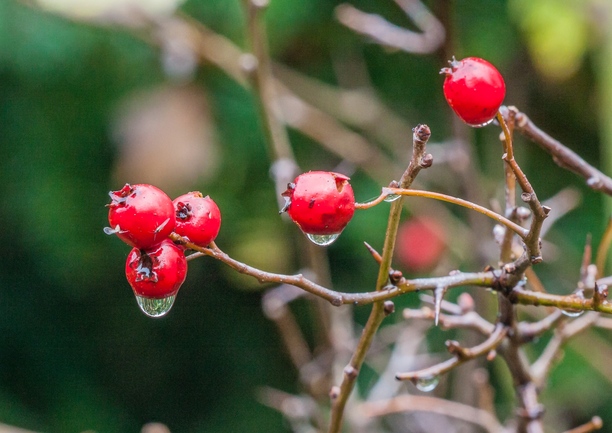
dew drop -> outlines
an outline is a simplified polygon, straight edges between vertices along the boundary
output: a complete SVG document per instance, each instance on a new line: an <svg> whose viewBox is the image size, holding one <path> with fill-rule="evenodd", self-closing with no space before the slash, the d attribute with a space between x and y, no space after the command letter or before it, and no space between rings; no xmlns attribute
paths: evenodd
<svg viewBox="0 0 612 433"><path fill-rule="evenodd" d="M575 310L567 309L569 310L561 309L562 314L563 314L568 317L575 318L580 316L584 314L585 311L583 310Z"/></svg>
<svg viewBox="0 0 612 433"><path fill-rule="evenodd" d="M136 299L139 307L147 316L154 317L161 317L168 313L172 307L174 302L176 298L176 295L172 295L164 298L147 298L136 295Z"/></svg>
<svg viewBox="0 0 612 433"><path fill-rule="evenodd" d="M323 235L306 234L306 235L310 241L311 241L315 244L321 246L327 246L331 244L338 238L340 234L338 232L337 234Z"/></svg>
<svg viewBox="0 0 612 433"><path fill-rule="evenodd" d="M108 235L113 235L117 233L116 230L115 230L110 227L104 227L103 232Z"/></svg>
<svg viewBox="0 0 612 433"><path fill-rule="evenodd" d="M384 199L385 202L392 202L398 200L401 196L397 194L388 194Z"/></svg>
<svg viewBox="0 0 612 433"><path fill-rule="evenodd" d="M488 125L492 123L494 119L495 118L491 118L491 119L483 123L478 124L474 124L466 122L469 126L476 128L480 128Z"/></svg>
<svg viewBox="0 0 612 433"><path fill-rule="evenodd" d="M417 388L421 391L426 392L430 392L434 390L437 386L439 384L440 380L439 376L430 376L417 379L415 384Z"/></svg>

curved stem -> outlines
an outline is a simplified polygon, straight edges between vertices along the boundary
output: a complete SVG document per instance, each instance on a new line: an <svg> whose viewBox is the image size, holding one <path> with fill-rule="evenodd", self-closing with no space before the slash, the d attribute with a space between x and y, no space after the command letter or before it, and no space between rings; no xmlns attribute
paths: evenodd
<svg viewBox="0 0 612 433"><path fill-rule="evenodd" d="M440 193L421 190L410 190L394 188L383 188L383 195L395 194L405 196L412 196L430 198L455 204L478 212L494 220L512 230L516 233L523 239L528 235L529 231L521 226L498 214L488 209L474 203L458 198Z"/></svg>

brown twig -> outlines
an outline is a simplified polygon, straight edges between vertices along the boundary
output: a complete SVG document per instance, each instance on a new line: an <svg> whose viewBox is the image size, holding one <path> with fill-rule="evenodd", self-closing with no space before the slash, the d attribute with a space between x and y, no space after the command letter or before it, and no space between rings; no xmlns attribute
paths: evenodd
<svg viewBox="0 0 612 433"><path fill-rule="evenodd" d="M565 431L564 433L589 433L602 428L603 427L603 423L602 419L598 416L594 416L589 422L573 429Z"/></svg>
<svg viewBox="0 0 612 433"><path fill-rule="evenodd" d="M492 433L500 433L505 431L503 427L499 422L496 417L487 411L460 403L428 396L420 396L404 394L387 400L362 403L355 408L368 417L379 417L401 412L408 412L421 411L440 415L472 423L481 427L486 431Z"/></svg>
<svg viewBox="0 0 612 433"><path fill-rule="evenodd" d="M370 315L355 350L348 364L345 368L342 381L332 399L331 415L328 433L339 433L342 427L345 405L351 393L375 334L386 315L384 304L380 302L374 302ZM402 208L402 198L391 203L391 205L376 285L376 293L385 293L387 284ZM412 157L408 167L403 174L400 180L400 187L409 188L420 170L429 166L423 163L427 158L425 147L431 133L427 125L417 125L413 131L413 148Z"/></svg>
<svg viewBox="0 0 612 433"><path fill-rule="evenodd" d="M531 226L527 235L523 238L529 259L532 264L540 263L543 260L541 256L541 247L540 234L543 222L550 211L550 208L542 206L531 184L523 172L514 158L512 135L500 110L497 114L497 119L501 126L505 137L505 145L506 152L503 157L504 161L508 164L515 176L516 180L523 192L521 196L522 200L527 203L532 212Z"/></svg>
<svg viewBox="0 0 612 433"><path fill-rule="evenodd" d="M340 22L352 30L363 35L367 36L382 45L412 53L425 54L433 52L441 46L445 38L445 30L441 24L419 0L396 0L396 2L413 21L422 33L417 33L390 23L378 15L365 13L346 3L338 6L336 10L336 16Z"/></svg>
<svg viewBox="0 0 612 433"><path fill-rule="evenodd" d="M515 129L534 142L553 157L553 161L561 167L577 174L586 179L588 187L612 196L612 179L586 162L581 157L564 145L541 130L531 121L527 115L521 112L515 107L503 107L500 109L506 118L510 110L515 111L515 119L516 117Z"/></svg>
<svg viewBox="0 0 612 433"><path fill-rule="evenodd" d="M441 313L439 316L440 325L445 329L452 329L457 328L474 330L485 336L489 336L495 329L495 325L491 323L474 311L471 311L461 315L453 315ZM427 307L423 307L420 309L403 309L403 317L406 319L415 319L434 320L435 314L431 308Z"/></svg>
<svg viewBox="0 0 612 433"><path fill-rule="evenodd" d="M554 335L538 359L531 365L531 374L535 382L539 387L543 386L545 380L555 360L557 359L562 348L569 339L592 326L598 319L599 314L591 312L575 320L556 330Z"/></svg>
<svg viewBox="0 0 612 433"><path fill-rule="evenodd" d="M418 371L395 374L398 380L410 380L415 382L420 379L437 377L451 370L461 364L467 361L484 355L496 349L506 336L508 330L506 326L499 322L493 331L485 341L478 345L471 348L463 348L457 342L451 341L447 341L448 350L455 356L439 364Z"/></svg>

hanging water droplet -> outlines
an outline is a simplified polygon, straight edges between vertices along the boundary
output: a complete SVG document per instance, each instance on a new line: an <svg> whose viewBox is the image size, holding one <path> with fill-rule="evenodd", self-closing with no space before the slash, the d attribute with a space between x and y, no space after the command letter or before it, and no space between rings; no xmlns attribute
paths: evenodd
<svg viewBox="0 0 612 433"><path fill-rule="evenodd" d="M586 311L582 310L574 310L570 309L564 310L566 309L561 309L562 314L563 314L568 317L575 318L581 316Z"/></svg>
<svg viewBox="0 0 612 433"><path fill-rule="evenodd" d="M388 194L384 199L385 202L391 202L395 201L401 197L400 195L396 194Z"/></svg>
<svg viewBox="0 0 612 433"><path fill-rule="evenodd" d="M433 391L440 382L440 376L428 376L426 377L422 377L416 380L415 385L420 391L427 392Z"/></svg>
<svg viewBox="0 0 612 433"><path fill-rule="evenodd" d="M322 246L327 246L331 244L339 237L340 233L335 233L337 234L322 235L306 234L309 240L310 240L317 245Z"/></svg>
<svg viewBox="0 0 612 433"><path fill-rule="evenodd" d="M440 380L439 376L426 376L428 377L423 377L416 380L415 384L417 388L421 391L426 392L430 392L434 390L437 386L439 384Z"/></svg>
<svg viewBox="0 0 612 433"><path fill-rule="evenodd" d="M488 125L493 122L494 118L492 118L492 119L483 123L478 124L474 124L468 123L469 126L476 128L480 128Z"/></svg>
<svg viewBox="0 0 612 433"><path fill-rule="evenodd" d="M161 317L168 313L172 307L174 302L176 298L176 295L172 295L164 298L147 298L136 295L136 299L139 307L145 314L151 317Z"/></svg>

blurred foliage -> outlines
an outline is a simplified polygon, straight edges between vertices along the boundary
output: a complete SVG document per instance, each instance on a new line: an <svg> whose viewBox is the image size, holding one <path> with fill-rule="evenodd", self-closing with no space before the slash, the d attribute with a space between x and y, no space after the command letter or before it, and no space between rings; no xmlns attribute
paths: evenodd
<svg viewBox="0 0 612 433"><path fill-rule="evenodd" d="M172 312L162 320L150 320L139 311L122 273L129 247L105 235L107 192L122 185L112 175L122 151L114 130L123 105L137 94L186 84L166 75L156 50L142 40L140 30L81 22L42 11L17 0L0 1L0 222L0 306L0 422L46 432L135 432L146 422L161 421L174 432L288 432L279 414L257 402L257 388L266 385L296 393L296 376L274 328L261 312L261 286L232 274L212 260L191 261L189 274ZM597 165L600 152L596 86L592 60L599 46L587 43L587 12L578 3L474 0L426 2L448 27L451 51L424 56L390 52L347 30L334 20L333 11L339 0L272 1L267 17L272 55L276 60L322 81L343 86L336 69L351 55L364 63L376 94L411 125L424 122L432 127L434 142L451 138L451 114L442 97L438 72L451 54L481 56L497 64L508 82L507 104L515 104L545 130ZM204 92L220 155L213 175L186 187L212 195L224 214L218 245L236 257L271 271L295 272L299 263L291 246L299 233L278 215L275 194L253 96L210 65L203 66L189 80ZM551 291L565 292L575 287L584 239L592 232L596 244L606 222L601 197L585 188L581 180L555 166L543 152L519 138L517 155L540 196L545 199L571 184L583 193L582 208L562 219L548 237L558 248L551 261L537 269ZM598 372L571 350L561 366L555 369L543 402L577 424L599 413L612 433L612 371ZM376 268L361 242L381 248L387 211L382 207L359 213L339 241L329 249L334 288L343 291L367 291L373 288ZM188 0L180 10L244 46L244 18L238 0ZM476 161L488 199L501 199L502 170L496 129L464 131L476 143ZM299 133L290 133L302 169L333 169L341 161ZM378 14L399 25L412 26L393 2L353 1L354 6ZM378 193L379 184L358 170L351 175L358 200L365 201ZM498 392L500 412L508 415L512 393ZM434 329L430 347L440 348L447 335ZM417 303L416 296L397 299L397 309ZM370 308L356 309L357 320L363 321ZM509 384L501 372L494 382ZM470 269L476 264L456 262L459 267ZM596 405L576 405L596 399ZM364 374L364 387L372 377Z"/></svg>

